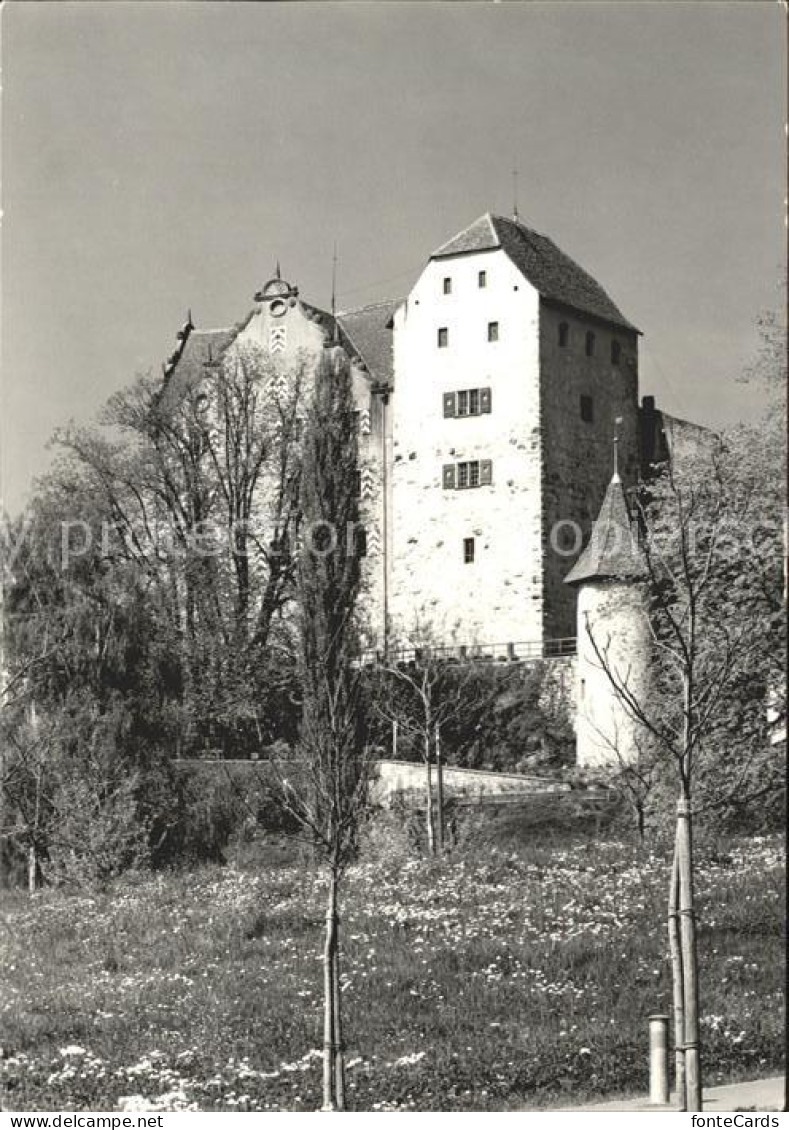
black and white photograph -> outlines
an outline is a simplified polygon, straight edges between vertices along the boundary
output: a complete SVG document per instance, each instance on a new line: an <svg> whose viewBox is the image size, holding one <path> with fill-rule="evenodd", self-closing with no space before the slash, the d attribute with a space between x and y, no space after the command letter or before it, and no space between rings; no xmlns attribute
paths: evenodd
<svg viewBox="0 0 789 1130"><path fill-rule="evenodd" d="M0 299L0 1127L173 1129L245 1115L521 1113L526 1120L679 1114L685 1126L780 1127L786 1116L787 170L787 5L770 0L413 0L29 0L2 4Z"/></svg>

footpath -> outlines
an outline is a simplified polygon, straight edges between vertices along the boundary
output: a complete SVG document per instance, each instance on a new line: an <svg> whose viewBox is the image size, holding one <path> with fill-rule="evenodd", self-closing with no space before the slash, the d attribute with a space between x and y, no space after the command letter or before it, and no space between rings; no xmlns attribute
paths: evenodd
<svg viewBox="0 0 789 1130"><path fill-rule="evenodd" d="M732 1112L738 1109L750 1108L759 1111L783 1111L785 1095L785 1076L775 1076L754 1081L704 1088L703 1107L705 1113ZM673 1102L667 1106L650 1104L644 1096L627 1099L616 1099L583 1106L550 1108L552 1111L571 1112L677 1112Z"/></svg>

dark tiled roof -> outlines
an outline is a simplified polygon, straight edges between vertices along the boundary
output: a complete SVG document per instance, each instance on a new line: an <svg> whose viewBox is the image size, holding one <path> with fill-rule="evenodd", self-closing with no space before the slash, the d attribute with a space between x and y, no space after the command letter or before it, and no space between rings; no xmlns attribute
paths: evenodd
<svg viewBox="0 0 789 1130"><path fill-rule="evenodd" d="M437 258L497 248L501 245L499 236L493 225L493 218L489 212L475 221L467 228L442 245L430 258Z"/></svg>
<svg viewBox="0 0 789 1130"><path fill-rule="evenodd" d="M396 309L403 300L389 300L338 314L338 321L348 341L352 355L357 354L364 362L372 378L377 381L391 382L393 378L393 333L389 325Z"/></svg>
<svg viewBox="0 0 789 1130"><path fill-rule="evenodd" d="M160 407L173 406L206 375L205 364L211 361L217 361L228 346L237 336L241 327L236 326L226 329L202 330L191 330L179 358L172 369L165 377L159 400Z"/></svg>
<svg viewBox="0 0 789 1130"><path fill-rule="evenodd" d="M574 584L597 579L635 579L645 576L645 563L631 522L623 487L618 475L614 475L607 489L605 497L586 548L565 578L565 583Z"/></svg>
<svg viewBox="0 0 789 1130"><path fill-rule="evenodd" d="M633 330L637 329L624 316L605 291L596 281L550 239L526 227L521 222L488 213L439 248L431 258L440 258L478 251L501 248L544 299L582 311L605 321Z"/></svg>

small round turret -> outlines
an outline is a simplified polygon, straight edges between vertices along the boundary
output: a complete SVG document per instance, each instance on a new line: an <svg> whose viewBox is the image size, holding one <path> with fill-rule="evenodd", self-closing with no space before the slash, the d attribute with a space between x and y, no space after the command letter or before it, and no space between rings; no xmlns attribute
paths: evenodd
<svg viewBox="0 0 789 1130"><path fill-rule="evenodd" d="M643 729L633 716L619 688L624 687L641 704L648 689L650 669L650 635L645 591L646 567L618 473L614 473L587 546L564 582L578 587L577 622L577 707L576 714L577 764L579 768L635 762L645 739Z"/></svg>

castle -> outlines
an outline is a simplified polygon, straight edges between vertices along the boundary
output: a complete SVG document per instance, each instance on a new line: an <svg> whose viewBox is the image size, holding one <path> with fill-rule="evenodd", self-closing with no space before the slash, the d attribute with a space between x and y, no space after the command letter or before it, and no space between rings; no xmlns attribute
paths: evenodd
<svg viewBox="0 0 789 1130"><path fill-rule="evenodd" d="M577 585L564 583L586 542L610 485L614 431L619 439L618 493L624 498L649 465L666 457L694 428L659 411L650 396L639 404L638 345L640 334L596 280L547 238L513 219L487 213L434 251L406 297L332 315L304 301L296 287L277 276L260 289L248 317L230 329L204 331L188 322L179 336L181 344L166 367L164 391L170 396L205 379L207 370L244 347L262 350L287 366L339 347L349 359L359 423L362 503L366 529L366 608L371 647L413 645L426 629L434 643L503 652L511 658L572 653L575 649Z"/></svg>

